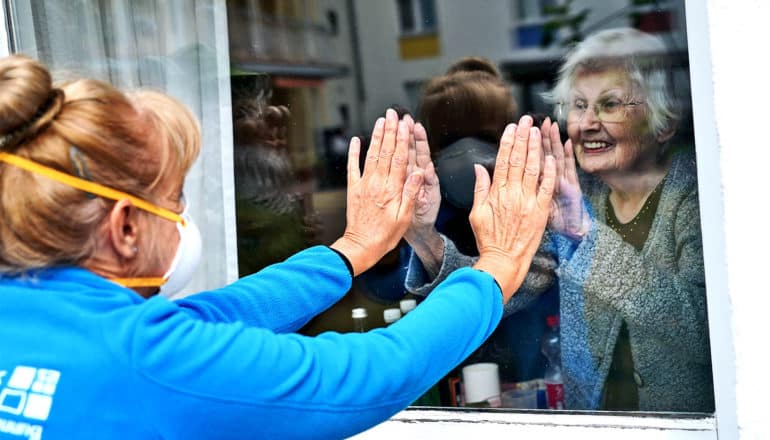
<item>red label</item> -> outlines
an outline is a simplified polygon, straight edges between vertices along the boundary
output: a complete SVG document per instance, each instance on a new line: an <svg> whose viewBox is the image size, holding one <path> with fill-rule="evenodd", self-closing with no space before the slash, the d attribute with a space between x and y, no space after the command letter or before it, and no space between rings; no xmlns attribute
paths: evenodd
<svg viewBox="0 0 770 440"><path fill-rule="evenodd" d="M546 383L546 398L547 404L549 409L558 409L560 410L565 408L564 401L564 385L561 383Z"/></svg>

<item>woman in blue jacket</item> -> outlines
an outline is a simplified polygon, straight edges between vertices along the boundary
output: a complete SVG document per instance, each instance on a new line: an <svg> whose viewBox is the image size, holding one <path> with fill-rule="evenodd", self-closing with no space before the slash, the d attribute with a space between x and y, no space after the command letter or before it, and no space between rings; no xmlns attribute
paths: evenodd
<svg viewBox="0 0 770 440"><path fill-rule="evenodd" d="M99 81L80 80L53 87L47 68L26 57L14 56L0 60L0 427L0 436L31 438L341 438L369 428L405 407L472 351L490 334L499 321L503 307L521 282L544 229L554 186L555 164L550 157L540 172L540 133L528 123L509 126L503 135L493 182L482 168L477 170L476 199L471 216L481 257L474 267L457 270L419 308L390 327L361 334L327 333L310 338L292 332L345 295L353 279L395 246L411 221L415 198L424 196L422 174L408 148L426 139L390 112L376 122L363 173L359 171L359 140L350 141L347 220L344 235L329 247L316 246L223 288L171 301L165 295L185 285L200 255L200 239L181 193L184 177L199 153L199 130L191 113L171 98L155 92L123 93Z"/></svg>

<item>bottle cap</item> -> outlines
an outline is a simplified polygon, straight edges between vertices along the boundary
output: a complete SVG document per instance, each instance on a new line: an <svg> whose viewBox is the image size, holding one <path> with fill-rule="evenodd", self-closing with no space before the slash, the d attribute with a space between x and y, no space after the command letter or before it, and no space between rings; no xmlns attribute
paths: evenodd
<svg viewBox="0 0 770 440"><path fill-rule="evenodd" d="M387 323L391 323L396 321L400 319L402 315L400 309L398 308L388 308L390 309L385 309L383 313L384 321Z"/></svg>
<svg viewBox="0 0 770 440"><path fill-rule="evenodd" d="M403 314L407 314L415 308L417 303L415 299L405 299L400 301L400 309Z"/></svg>
<svg viewBox="0 0 770 440"><path fill-rule="evenodd" d="M559 321L560 323L559 316L557 315L550 315L552 316L547 316L546 321L548 327L555 327L559 326Z"/></svg>
<svg viewBox="0 0 770 440"><path fill-rule="evenodd" d="M352 310L352 318L365 318L368 316L367 311L365 308L355 308L353 309Z"/></svg>

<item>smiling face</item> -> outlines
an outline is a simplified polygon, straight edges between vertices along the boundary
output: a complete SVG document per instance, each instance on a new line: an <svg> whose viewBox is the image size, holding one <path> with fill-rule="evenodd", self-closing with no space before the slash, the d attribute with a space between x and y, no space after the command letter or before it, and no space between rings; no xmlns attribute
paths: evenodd
<svg viewBox="0 0 770 440"><path fill-rule="evenodd" d="M643 97L634 92L631 82L623 70L614 68L600 71L579 71L574 82L570 100L573 108L585 108L581 117L578 112L572 111L567 116L567 132L573 144L577 160L583 170L590 173L625 171L643 168L656 163L660 146L650 131ZM620 106L614 110L623 116L609 118L604 115L600 118L596 111L598 102L610 111L612 106ZM608 122L607 119L619 119L621 122Z"/></svg>

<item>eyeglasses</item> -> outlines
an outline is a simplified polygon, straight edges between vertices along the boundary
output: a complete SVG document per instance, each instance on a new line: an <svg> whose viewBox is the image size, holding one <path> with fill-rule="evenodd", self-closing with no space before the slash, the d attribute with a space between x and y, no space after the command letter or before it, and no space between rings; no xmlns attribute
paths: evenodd
<svg viewBox="0 0 770 440"><path fill-rule="evenodd" d="M594 113L599 121L607 123L618 123L626 121L629 114L628 109L632 109L637 106L645 104L643 101L636 101L624 102L617 98L612 97L601 99L594 103L592 107ZM567 103L559 103L560 112L567 114L567 121L574 123L582 120L589 106L587 100L581 98L577 98Z"/></svg>

